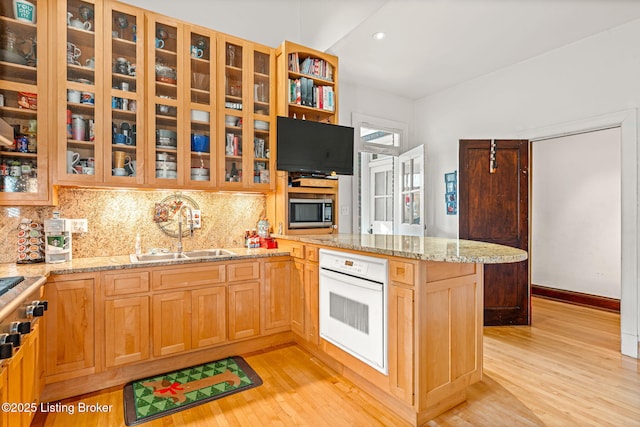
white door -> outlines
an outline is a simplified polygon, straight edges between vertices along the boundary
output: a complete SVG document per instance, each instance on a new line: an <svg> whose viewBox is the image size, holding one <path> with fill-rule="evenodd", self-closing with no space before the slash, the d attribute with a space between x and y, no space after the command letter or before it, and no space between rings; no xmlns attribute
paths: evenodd
<svg viewBox="0 0 640 427"><path fill-rule="evenodd" d="M424 197L425 178L424 163L424 146L420 145L402 154L398 158L398 175L396 181L396 203L395 201L396 234L420 236L426 235Z"/></svg>
<svg viewBox="0 0 640 427"><path fill-rule="evenodd" d="M384 156L384 158L370 163L369 181L371 184L371 195L369 199L370 204L369 208L370 216L369 232L375 234L392 234L394 231L393 217L394 217L393 207L394 203L393 166L393 157L389 156Z"/></svg>

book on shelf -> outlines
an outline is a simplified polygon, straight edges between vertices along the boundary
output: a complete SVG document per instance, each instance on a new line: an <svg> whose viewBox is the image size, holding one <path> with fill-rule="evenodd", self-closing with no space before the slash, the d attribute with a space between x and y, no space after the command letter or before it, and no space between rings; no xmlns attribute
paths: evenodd
<svg viewBox="0 0 640 427"><path fill-rule="evenodd" d="M333 86L321 85L322 86L315 85L313 79L302 77L298 79L288 79L289 86L288 95L288 102L294 104L330 111L335 111L334 90Z"/></svg>
<svg viewBox="0 0 640 427"><path fill-rule="evenodd" d="M308 57L300 62L299 55L296 51L295 53L290 53L288 57L288 67L289 71L316 77L324 80L333 81L333 67L331 64L324 60L317 58Z"/></svg>

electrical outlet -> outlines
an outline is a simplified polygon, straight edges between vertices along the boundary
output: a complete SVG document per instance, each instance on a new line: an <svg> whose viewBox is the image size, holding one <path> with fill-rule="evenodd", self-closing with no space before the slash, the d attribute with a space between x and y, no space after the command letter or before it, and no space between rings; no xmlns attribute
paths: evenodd
<svg viewBox="0 0 640 427"><path fill-rule="evenodd" d="M194 210L192 211L193 219L193 227L194 229L198 229L201 228L201 210Z"/></svg>
<svg viewBox="0 0 640 427"><path fill-rule="evenodd" d="M86 219L70 219L71 228L71 232L74 233L84 233L88 232L88 220Z"/></svg>

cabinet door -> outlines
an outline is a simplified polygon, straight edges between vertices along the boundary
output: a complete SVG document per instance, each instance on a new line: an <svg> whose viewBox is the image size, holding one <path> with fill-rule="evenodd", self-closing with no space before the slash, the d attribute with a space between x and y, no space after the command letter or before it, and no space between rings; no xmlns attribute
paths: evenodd
<svg viewBox="0 0 640 427"><path fill-rule="evenodd" d="M291 323L291 278L292 274L291 261L287 260L285 261L268 261L264 263L264 272L262 284L261 310L262 316L262 330L263 334L272 333L289 330Z"/></svg>
<svg viewBox="0 0 640 427"><path fill-rule="evenodd" d="M153 352L154 356L162 356L182 352L191 348L191 296L189 291L180 291L153 295Z"/></svg>
<svg viewBox="0 0 640 427"><path fill-rule="evenodd" d="M105 131L104 110L106 103L103 89L105 84L103 70L105 66L105 57L103 51L103 41L106 34L103 2L97 3L92 0L70 0L58 2L55 22L57 37L53 44L56 55L56 74L59 81L57 87L57 99L55 119L58 125L56 158L56 183L89 184L100 182L108 166L102 156ZM60 42L67 47L64 54L60 46Z"/></svg>
<svg viewBox="0 0 640 427"><path fill-rule="evenodd" d="M315 345L319 345L319 270L317 264L306 263L304 271L305 295L305 331L307 341Z"/></svg>
<svg viewBox="0 0 640 427"><path fill-rule="evenodd" d="M209 288L191 291L192 297L192 348L198 348L215 345L226 341L226 286L217 286Z"/></svg>
<svg viewBox="0 0 640 427"><path fill-rule="evenodd" d="M228 335L230 341L258 336L260 333L260 313L259 282L250 282L248 283L229 284L228 289L228 326L229 328Z"/></svg>
<svg viewBox="0 0 640 427"><path fill-rule="evenodd" d="M272 140L275 114L272 103L275 85L275 56L272 49L253 45L253 51L251 57L251 72L253 93L244 101L253 103L252 114L252 126L253 134L251 140L253 147L247 154L249 158L251 167L251 176L247 177L251 188L267 190L275 187L275 166L270 155L276 151L272 149L276 140Z"/></svg>
<svg viewBox="0 0 640 427"><path fill-rule="evenodd" d="M219 35L217 58L219 73L218 83L219 105L219 119L220 127L218 153L218 181L220 187L242 189L246 174L247 166L243 160L243 154L252 148L246 141L252 136L249 127L249 113L245 104L248 87L248 70L249 52L245 45L245 41L232 37Z"/></svg>
<svg viewBox="0 0 640 427"><path fill-rule="evenodd" d="M32 404L39 402L38 384L39 380L38 348L40 344L40 329L38 324L34 324L30 333L25 337L23 337L23 363L25 368L22 373L23 393L23 398L22 402ZM23 417L27 420L25 425L29 426L36 412L28 411Z"/></svg>
<svg viewBox="0 0 640 427"><path fill-rule="evenodd" d="M149 358L149 334L149 296L144 296L114 299L105 301L104 319L105 341L105 367L112 367L145 360Z"/></svg>
<svg viewBox="0 0 640 427"><path fill-rule="evenodd" d="M47 283L45 287L45 293L49 302L49 308L46 319L47 324L46 343L46 374L54 380L61 380L78 376L91 374L95 372L95 355L94 298L95 280L91 278L79 278L65 281Z"/></svg>
<svg viewBox="0 0 640 427"><path fill-rule="evenodd" d="M179 21L147 12L147 84L148 94L147 98L148 116L147 154L148 164L146 172L150 183L161 186L173 186L183 184L185 158L189 144L185 137L186 133L183 128L188 116L185 110L183 90L178 89L187 82L182 57L189 54L185 51L184 34L184 27Z"/></svg>
<svg viewBox="0 0 640 427"><path fill-rule="evenodd" d="M8 123L11 127L3 127L2 132L12 134L11 126L16 130L18 143L8 147L0 144L0 205L27 205L46 204L51 202L51 193L48 180L48 146L55 141L49 130L49 98L47 89L54 83L49 77L50 63L48 58L50 50L43 41L47 40L47 24L51 3L45 0L30 1L38 9L35 23L16 19L10 0L0 3L0 33L5 41L3 58L0 64L0 94L4 100L0 104L0 118Z"/></svg>
<svg viewBox="0 0 640 427"><path fill-rule="evenodd" d="M138 185L144 183L143 159L144 155L145 129L143 122L146 104L144 85L146 71L144 66L145 24L143 10L114 1L109 1L105 3L104 42L104 53L105 59L101 65L105 79L104 84L105 122L103 138L105 140L103 157L105 165L104 181L112 185Z"/></svg>
<svg viewBox="0 0 640 427"><path fill-rule="evenodd" d="M24 352L22 347L19 347L14 353L13 357L9 361L7 365L7 382L8 386L6 402L13 403L23 403L25 398L24 389L24 385L22 381L24 374L25 367L24 360ZM8 426L21 426L25 427L29 425L27 421L26 412L14 411L10 411L8 414Z"/></svg>
<svg viewBox="0 0 640 427"><path fill-rule="evenodd" d="M391 393L408 404L413 405L413 386L414 328L413 290L391 284L389 288L388 303L388 338L389 372L389 388Z"/></svg>
<svg viewBox="0 0 640 427"><path fill-rule="evenodd" d="M0 367L0 402L11 402L8 397L8 374L7 376L8 366L4 365ZM0 427L8 427L8 417L9 413L6 411L0 411Z"/></svg>
<svg viewBox="0 0 640 427"><path fill-rule="evenodd" d="M294 261L293 263L291 279L291 327L292 331L303 337L305 336L305 317L306 313L305 306L304 266L304 262Z"/></svg>
<svg viewBox="0 0 640 427"><path fill-rule="evenodd" d="M217 139L215 134L216 110L215 88L216 74L216 39L213 31L188 25L185 29L184 48L189 54L186 58L186 74L189 78L185 80L184 86L187 92L185 96L188 105L189 127L185 127L186 134L182 137L188 142L187 147L188 156L184 170L185 180L191 188L196 187L209 188L215 186L216 181L215 148Z"/></svg>

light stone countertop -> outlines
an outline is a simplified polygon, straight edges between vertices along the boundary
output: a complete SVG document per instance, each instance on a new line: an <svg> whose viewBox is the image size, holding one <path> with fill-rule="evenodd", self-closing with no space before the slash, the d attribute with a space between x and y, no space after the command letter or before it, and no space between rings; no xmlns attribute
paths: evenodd
<svg viewBox="0 0 640 427"><path fill-rule="evenodd" d="M346 249L391 256L413 259L454 263L475 263L490 264L519 262L527 259L528 255L526 251L519 249L502 245L468 240L417 236L381 235L374 235L331 234L327 235L283 235L279 238L305 243L328 246L338 249Z"/></svg>
<svg viewBox="0 0 640 427"><path fill-rule="evenodd" d="M386 255L404 258L455 263L478 263L489 264L519 262L527 259L527 253L522 250L502 245L465 240L415 236L334 234L336 235L286 235L275 237L299 242L326 246L338 249L346 249L381 255ZM44 263L34 264L22 264L8 263L0 264L0 277L11 276L43 276L47 277L51 274L63 274L133 268L137 268L230 260L240 260L261 257L286 256L290 253L281 249L264 249L228 248L235 254L210 258L178 259L176 260L132 263L128 255L116 256L81 258L62 263L48 264Z"/></svg>

